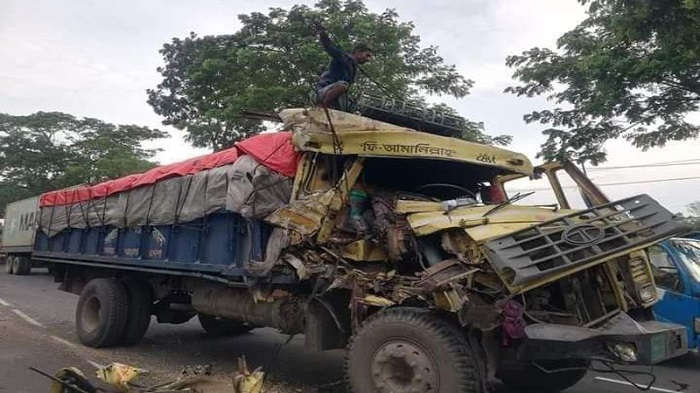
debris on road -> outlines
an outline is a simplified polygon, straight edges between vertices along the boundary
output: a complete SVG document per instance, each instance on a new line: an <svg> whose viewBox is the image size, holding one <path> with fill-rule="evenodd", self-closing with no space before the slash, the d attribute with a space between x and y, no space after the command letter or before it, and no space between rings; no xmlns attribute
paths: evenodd
<svg viewBox="0 0 700 393"><path fill-rule="evenodd" d="M141 390L138 392L149 393L187 392L194 393L199 391L192 386L202 382L204 377L211 376L211 365L197 365L195 366L184 366L180 374L176 379L163 383L151 386Z"/></svg>
<svg viewBox="0 0 700 393"><path fill-rule="evenodd" d="M137 379L140 375L144 375L148 373L146 370L119 363L112 363L104 367L100 368L96 371L96 377L115 387L122 392L130 392L134 386L131 382Z"/></svg>
<svg viewBox="0 0 700 393"><path fill-rule="evenodd" d="M238 368L233 376L233 383L234 393L262 393L264 378L265 375L261 367L256 368L253 372L249 371L245 356L243 356L238 359Z"/></svg>
<svg viewBox="0 0 700 393"><path fill-rule="evenodd" d="M50 393L95 393L100 391L92 385L81 371L74 367L64 368L60 370L53 376L43 372L33 367L29 367L29 369L52 380L53 381L50 387Z"/></svg>

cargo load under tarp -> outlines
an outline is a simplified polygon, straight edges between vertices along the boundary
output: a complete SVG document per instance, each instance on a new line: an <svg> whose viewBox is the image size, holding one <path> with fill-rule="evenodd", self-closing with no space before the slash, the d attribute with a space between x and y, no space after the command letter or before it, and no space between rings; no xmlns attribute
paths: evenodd
<svg viewBox="0 0 700 393"><path fill-rule="evenodd" d="M131 175L91 186L75 187L42 194L40 202L41 209L39 224L42 231L51 236L67 228L85 228L109 225L121 228L127 228L148 225L163 225L189 222L220 210L234 211L246 218L260 218L289 202L298 155L291 143L291 135L288 131L258 135L248 139L227 150L173 164L158 167L141 174Z"/></svg>

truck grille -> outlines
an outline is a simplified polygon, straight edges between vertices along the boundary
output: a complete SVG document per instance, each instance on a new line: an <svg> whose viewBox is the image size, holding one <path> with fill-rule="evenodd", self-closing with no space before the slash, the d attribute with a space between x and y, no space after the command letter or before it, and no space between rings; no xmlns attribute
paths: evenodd
<svg viewBox="0 0 700 393"><path fill-rule="evenodd" d="M557 218L488 242L484 245L491 262L509 286L523 285L542 277L588 264L612 255L619 255L638 246L655 242L683 231L685 226L673 220L673 215L648 195L639 195Z"/></svg>

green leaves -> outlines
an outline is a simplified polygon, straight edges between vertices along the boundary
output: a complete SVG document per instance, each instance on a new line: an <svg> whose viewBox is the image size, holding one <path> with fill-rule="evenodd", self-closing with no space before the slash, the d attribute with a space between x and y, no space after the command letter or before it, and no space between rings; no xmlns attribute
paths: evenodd
<svg viewBox="0 0 700 393"><path fill-rule="evenodd" d="M39 194L49 190L86 183L94 183L104 180L144 171L153 167L154 163L148 161L160 149L144 149L140 142L167 137L167 133L154 129L132 125L113 125L97 119L88 118L80 119L68 114L57 112L38 112L27 116L14 116L0 113L0 186L0 205L2 209L8 202Z"/></svg>
<svg viewBox="0 0 700 393"><path fill-rule="evenodd" d="M200 37L193 33L185 39L175 38L160 50L166 65L159 70L164 79L156 88L148 91L148 102L167 124L187 130L189 141L198 147L211 147L218 151L262 129L261 124L242 118L243 111L273 111L288 107L309 106L311 93L329 59L319 44L317 34L311 29L312 21L320 22L347 52L355 42L365 42L375 50L375 60L362 67L387 90L381 93L410 99L421 94L448 95L461 98L467 95L473 83L460 74L453 65L445 64L435 47L421 48L419 36L413 34L414 25L399 20L395 10L387 10L380 14L369 12L362 1L321 0L313 6L295 5L289 9L271 8L267 14L257 12L239 16L242 26L236 34ZM369 80L360 76L351 94L378 89ZM486 140L482 128L474 128L464 135Z"/></svg>
<svg viewBox="0 0 700 393"><path fill-rule="evenodd" d="M681 140L698 137L700 127L685 120L686 115L697 110L700 97L700 12L695 0L582 0L582 4L588 4L588 17L577 27L561 36L558 41L558 50L534 48L519 55L509 56L506 62L508 66L515 68L514 77L522 83L505 90L519 96L546 95L556 106L552 109L537 111L525 116L525 122L538 122L552 127L544 132L548 139L542 147L541 156L547 159L567 157L596 164L605 160L604 142L610 139L625 138L637 147L644 149L663 145L671 140Z"/></svg>

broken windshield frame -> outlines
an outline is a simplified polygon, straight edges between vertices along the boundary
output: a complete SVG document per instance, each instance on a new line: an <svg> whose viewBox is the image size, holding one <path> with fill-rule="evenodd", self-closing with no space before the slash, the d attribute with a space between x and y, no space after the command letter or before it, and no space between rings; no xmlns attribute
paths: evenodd
<svg viewBox="0 0 700 393"><path fill-rule="evenodd" d="M545 180L547 187L536 191L551 191L556 201L556 208L563 210L569 210L579 208L589 208L593 206L611 202L594 183L571 161L566 161L562 162L552 162L541 165L534 168L534 176L529 180ZM573 183L572 188L576 188L581 202L586 206L574 206L571 194L567 195L560 179L560 174L568 176ZM500 189L506 197L510 197L506 189L505 184L522 179L528 179L526 175L514 174L512 175L498 176L493 184ZM540 206L555 207L551 204L539 205ZM517 190L521 192L524 190Z"/></svg>

